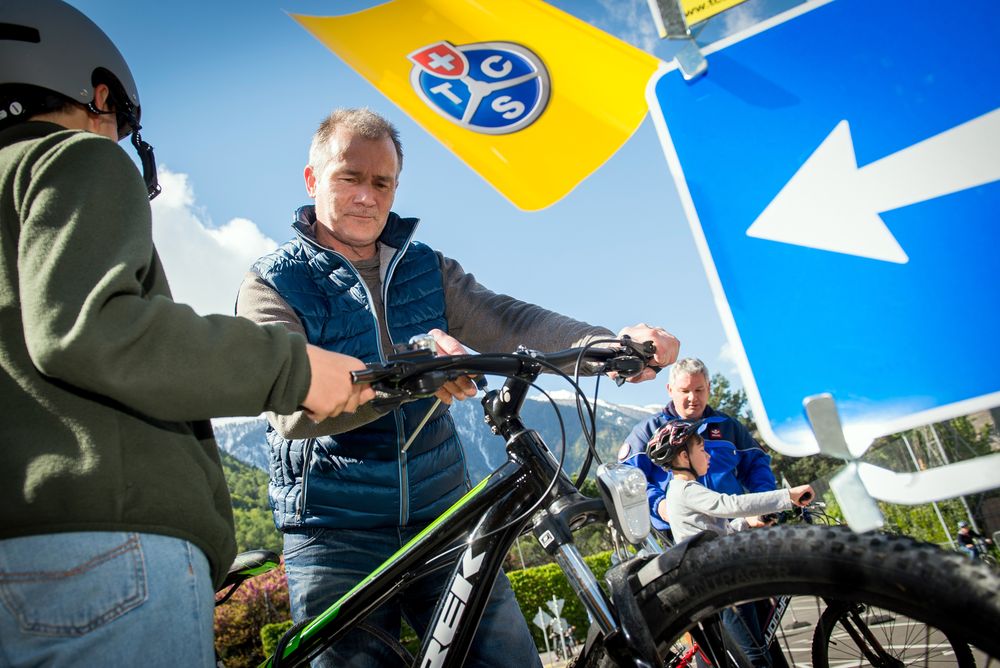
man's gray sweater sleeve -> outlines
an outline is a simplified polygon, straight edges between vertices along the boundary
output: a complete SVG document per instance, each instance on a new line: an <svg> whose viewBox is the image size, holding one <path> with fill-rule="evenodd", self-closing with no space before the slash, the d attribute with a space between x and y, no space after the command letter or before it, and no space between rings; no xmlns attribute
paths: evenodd
<svg viewBox="0 0 1000 668"><path fill-rule="evenodd" d="M593 326L502 294L495 293L478 283L473 274L465 272L458 262L438 253L442 268L449 334L465 345L479 352L513 352L520 345L547 352L583 345L596 338L614 337L614 333L605 328Z"/></svg>
<svg viewBox="0 0 1000 668"><path fill-rule="evenodd" d="M282 324L291 331L305 336L304 326L292 308L276 291L255 273L248 271L240 288L236 308L236 314L261 324L274 323ZM310 438L347 432L375 420L385 414L367 404L361 406L354 414L347 413L315 423L302 410L289 415L280 415L268 412L266 416L271 425L284 437L290 439Z"/></svg>

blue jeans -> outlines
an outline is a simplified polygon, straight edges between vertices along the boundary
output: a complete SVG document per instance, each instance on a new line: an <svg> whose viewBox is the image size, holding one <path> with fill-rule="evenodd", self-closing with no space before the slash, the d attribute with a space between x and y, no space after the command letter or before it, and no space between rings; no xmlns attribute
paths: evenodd
<svg viewBox="0 0 1000 668"><path fill-rule="evenodd" d="M297 621L320 614L418 533L423 526L371 530L315 529L284 534L284 555L293 618ZM501 572L497 577L488 603L465 664L470 667L541 667L540 657L506 576ZM440 594L451 574L451 568L444 568L417 580L369 616L366 622L383 630L394 638L400 638L401 617L423 638ZM312 664L318 667L382 668L401 665L399 659L386 645L365 631L353 630Z"/></svg>
<svg viewBox="0 0 1000 668"><path fill-rule="evenodd" d="M214 596L207 559L198 548L183 540L159 535L112 532L80 532L42 535L0 540L0 667L41 666L52 667L81 666L214 666L213 631Z"/></svg>
<svg viewBox="0 0 1000 668"><path fill-rule="evenodd" d="M754 602L737 606L724 609L721 614L722 621L726 629L739 646L750 663L756 668L769 668L771 664L769 652L763 645L763 632Z"/></svg>

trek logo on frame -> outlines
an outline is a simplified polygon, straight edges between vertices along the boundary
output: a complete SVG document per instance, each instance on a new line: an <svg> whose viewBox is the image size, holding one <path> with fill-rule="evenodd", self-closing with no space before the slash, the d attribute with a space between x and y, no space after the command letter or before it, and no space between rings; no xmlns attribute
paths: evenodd
<svg viewBox="0 0 1000 668"><path fill-rule="evenodd" d="M421 668L432 668L442 665L449 649L455 633L462 619L473 588L473 580L479 571L486 553L484 552L476 556L472 555L473 545L462 556L461 569L456 575L446 596L438 622L433 631Z"/></svg>
<svg viewBox="0 0 1000 668"><path fill-rule="evenodd" d="M544 64L536 54L523 46L507 42L488 42L456 46L446 41L439 41L412 52L407 58L414 63L410 78L411 85L421 99L432 109L455 124L477 133L497 135L513 133L530 126L543 112L548 102L551 86L549 74Z"/></svg>

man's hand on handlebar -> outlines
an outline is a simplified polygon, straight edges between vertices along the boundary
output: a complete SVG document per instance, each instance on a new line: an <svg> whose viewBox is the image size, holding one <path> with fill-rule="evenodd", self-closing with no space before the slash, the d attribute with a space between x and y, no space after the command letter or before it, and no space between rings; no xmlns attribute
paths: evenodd
<svg viewBox="0 0 1000 668"><path fill-rule="evenodd" d="M434 395L444 403L450 406L455 398L462 401L468 398L474 397L477 393L477 388L474 382L467 376L462 376L452 380L447 381ZM464 346L456 339L439 329L431 329L428 333L433 337L437 346L437 356L456 355L464 355L469 353Z"/></svg>
<svg viewBox="0 0 1000 668"><path fill-rule="evenodd" d="M658 370L673 363L678 357L680 345L679 340L663 328L654 328L643 323L622 329L618 334L618 337L627 336L640 343L650 341L655 345L655 355L650 364L640 373L627 379L630 382L636 383L654 379Z"/></svg>
<svg viewBox="0 0 1000 668"><path fill-rule="evenodd" d="M364 363L355 358L338 353L327 351L310 344L306 349L311 369L311 380L309 389L302 405L308 417L317 423L328 418L335 417L343 412L355 412L360 405L373 399L376 395L368 383L353 383L351 372L365 369Z"/></svg>

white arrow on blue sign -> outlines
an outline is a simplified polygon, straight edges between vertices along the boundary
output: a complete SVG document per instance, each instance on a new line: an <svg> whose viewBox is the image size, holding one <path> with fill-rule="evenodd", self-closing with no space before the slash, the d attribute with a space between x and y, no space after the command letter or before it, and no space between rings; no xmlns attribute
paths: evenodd
<svg viewBox="0 0 1000 668"><path fill-rule="evenodd" d="M818 0L800 6L704 49L709 64L707 76L688 82L674 66L665 67L650 83L647 96L668 162L697 243L764 439L784 454L803 455L818 451L801 409L804 397L829 392L836 400L852 453L861 453L874 437L1000 405L1000 51L1000 2L975 0L948 10L938 0ZM960 29L942 31L945 12L961 11Z"/></svg>

